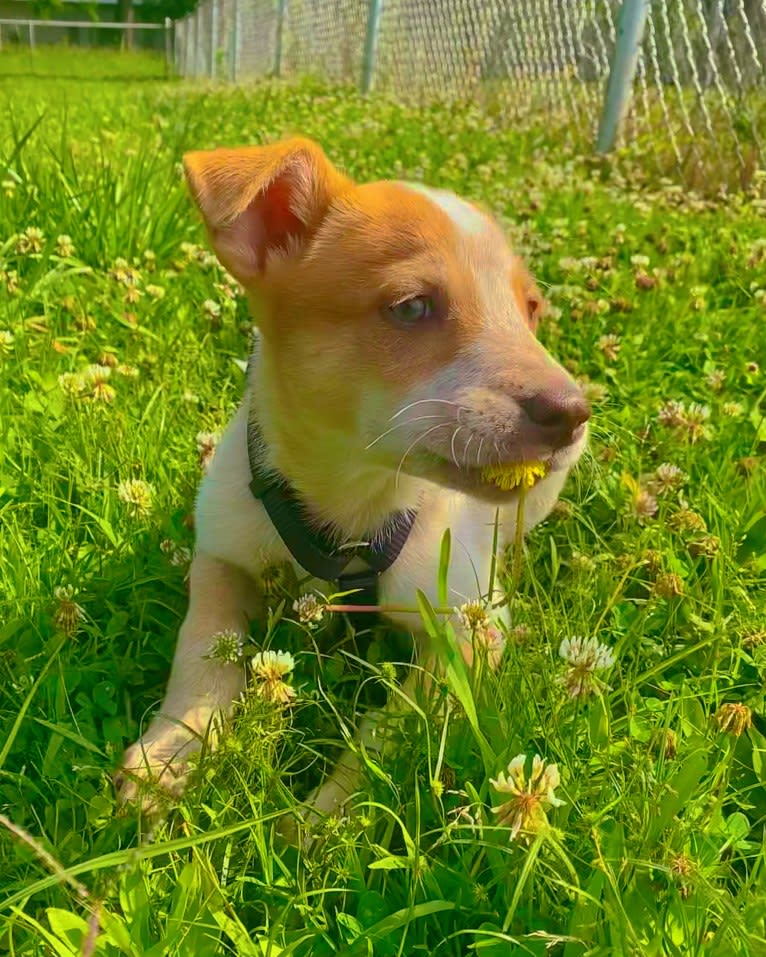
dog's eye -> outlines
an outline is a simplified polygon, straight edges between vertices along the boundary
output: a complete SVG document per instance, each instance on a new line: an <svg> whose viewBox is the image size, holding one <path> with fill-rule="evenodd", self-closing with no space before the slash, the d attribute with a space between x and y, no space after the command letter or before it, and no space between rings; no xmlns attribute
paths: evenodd
<svg viewBox="0 0 766 957"><path fill-rule="evenodd" d="M416 296L404 300L389 307L387 312L399 323L406 326L412 326L432 317L435 311L433 298L427 296Z"/></svg>

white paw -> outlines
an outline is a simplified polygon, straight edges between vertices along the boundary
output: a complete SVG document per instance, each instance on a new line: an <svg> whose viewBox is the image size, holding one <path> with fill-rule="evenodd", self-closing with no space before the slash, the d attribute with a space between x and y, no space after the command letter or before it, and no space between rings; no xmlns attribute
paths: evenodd
<svg viewBox="0 0 766 957"><path fill-rule="evenodd" d="M202 748L202 739L182 724L158 718L140 739L128 748L124 754L121 767L115 778L119 804L136 803L146 814L158 813L172 801L180 797L188 781L189 769L189 758Z"/></svg>
<svg viewBox="0 0 766 957"><path fill-rule="evenodd" d="M333 771L307 798L299 818L285 816L280 822L279 833L289 843L302 846L304 850L309 850L313 843L321 826L328 818L339 817L352 813L351 800L361 781L361 771L357 756L347 750Z"/></svg>

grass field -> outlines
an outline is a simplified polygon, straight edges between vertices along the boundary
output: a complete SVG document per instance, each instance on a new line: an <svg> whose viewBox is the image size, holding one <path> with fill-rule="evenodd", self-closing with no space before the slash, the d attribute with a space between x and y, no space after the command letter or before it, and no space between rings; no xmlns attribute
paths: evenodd
<svg viewBox="0 0 766 957"><path fill-rule="evenodd" d="M750 193L707 201L646 177L626 157L619 173L573 156L540 122L509 128L469 106L418 111L315 84L206 88L166 81L114 82L102 56L103 83L68 80L64 57L48 79L30 76L6 52L0 55L0 450L0 952L16 955L401 955L504 957L508 955L766 955L766 719L763 706L766 669L766 177L756 177ZM384 632L358 639L281 620L253 628L254 643L294 654L295 705L284 711L251 693L220 752L203 760L197 783L150 840L136 814L117 815L110 775L161 697L186 599L184 579L193 538L188 522L204 454L238 402L251 327L245 304L211 257L180 178L179 156L188 148L265 141L292 131L314 136L352 176L418 178L482 200L497 211L556 307L541 334L586 387L595 407L592 444L552 517L530 535L506 657L498 675L456 675L440 689L449 705L405 716L392 744L370 765L357 817L329 822L309 854L284 845L275 828L332 762L359 708L408 671L407 642ZM520 753L558 765L560 804L515 838L494 808L508 799L489 784ZM562 640L592 636L611 650L615 663L582 687L559 652Z"/></svg>

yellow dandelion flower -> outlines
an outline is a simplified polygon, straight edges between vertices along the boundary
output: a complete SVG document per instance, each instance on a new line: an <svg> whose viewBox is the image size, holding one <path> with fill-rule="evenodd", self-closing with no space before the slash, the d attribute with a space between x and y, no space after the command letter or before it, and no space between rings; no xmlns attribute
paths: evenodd
<svg viewBox="0 0 766 957"><path fill-rule="evenodd" d="M483 480L494 484L503 491L509 491L519 487L532 488L538 480L546 476L548 468L546 464L540 461L501 464L488 466L482 469L481 476Z"/></svg>

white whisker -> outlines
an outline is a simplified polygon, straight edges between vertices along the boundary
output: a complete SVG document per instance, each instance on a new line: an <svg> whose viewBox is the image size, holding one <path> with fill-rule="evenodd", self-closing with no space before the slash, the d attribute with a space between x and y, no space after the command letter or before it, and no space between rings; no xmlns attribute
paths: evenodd
<svg viewBox="0 0 766 957"><path fill-rule="evenodd" d="M379 435L364 448L366 452L379 441L397 428L419 421L426 419L443 418L441 414L433 414L420 416L397 423Z"/></svg>
<svg viewBox="0 0 766 957"><path fill-rule="evenodd" d="M447 404L454 407L461 408L457 403L447 400L436 398L427 398L425 399L420 399L408 404L391 416L391 420L397 418L409 409L419 404L431 402Z"/></svg>
<svg viewBox="0 0 766 957"><path fill-rule="evenodd" d="M480 464L481 452L485 437L481 437L477 451L476 462L477 468Z"/></svg>
<svg viewBox="0 0 766 957"><path fill-rule="evenodd" d="M463 459L465 468L468 468L468 450L472 441L475 437L475 433L471 432L467 441L464 448L464 454Z"/></svg>
<svg viewBox="0 0 766 957"><path fill-rule="evenodd" d="M447 422L442 422L430 428L415 439L405 451L400 461L396 471L395 484L398 487L399 476L406 457L409 453L420 441L428 436L432 432L446 425L452 424Z"/></svg>
<svg viewBox="0 0 766 957"><path fill-rule="evenodd" d="M461 468L457 460L457 457L455 449L455 441L459 432L462 430L462 426L458 426L454 432L452 436L451 443L451 452L453 460L457 469Z"/></svg>

